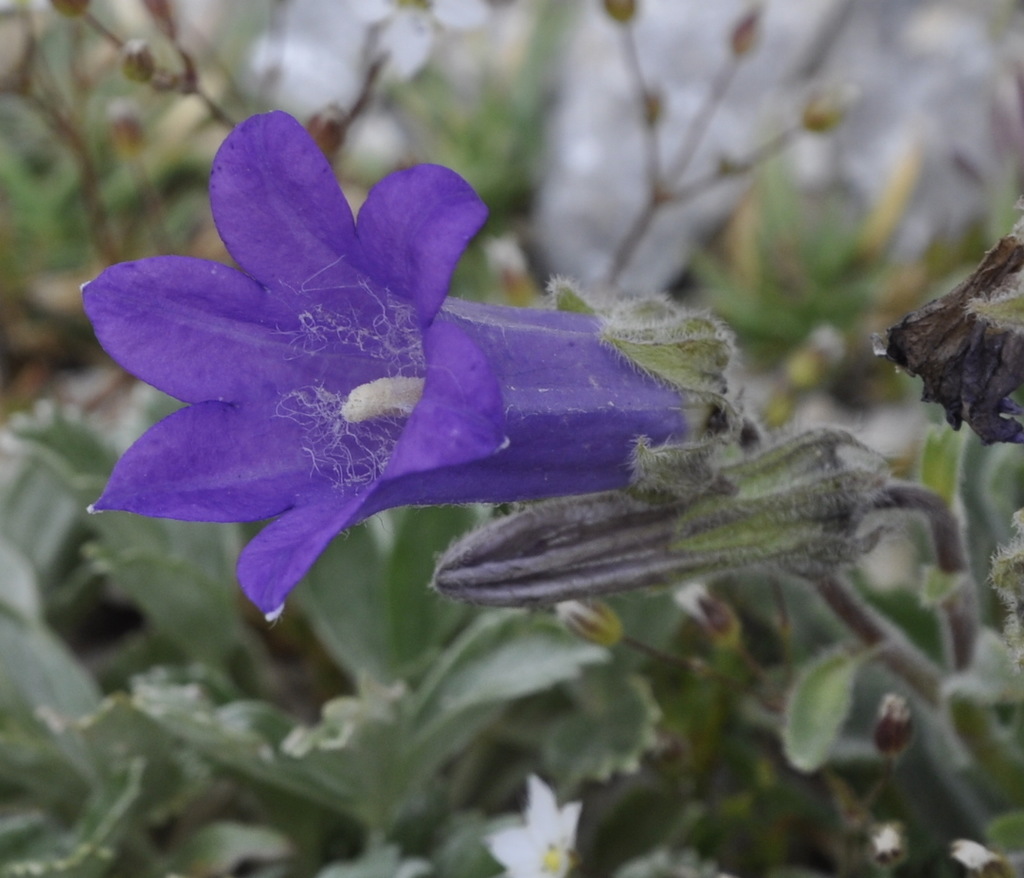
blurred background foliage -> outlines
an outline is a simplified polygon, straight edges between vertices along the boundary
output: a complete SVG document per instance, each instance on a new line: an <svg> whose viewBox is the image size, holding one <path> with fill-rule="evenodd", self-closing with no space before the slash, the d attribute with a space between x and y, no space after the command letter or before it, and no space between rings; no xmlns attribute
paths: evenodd
<svg viewBox="0 0 1024 878"><path fill-rule="evenodd" d="M982 625L974 662L954 668L941 629L942 602L950 595L916 526L887 542L850 576L863 599L944 673L940 693L928 695L893 675L802 583L754 573L715 580L700 613L670 589L613 600L628 637L610 649L577 639L548 612L483 611L447 602L428 589L436 553L491 512L480 508L391 511L336 539L272 627L241 598L232 569L250 527L87 514L121 449L175 405L117 371L98 347L80 307L79 287L109 263L167 252L228 261L212 226L205 190L209 164L231 121L280 104L310 125L353 201L386 172L414 161L443 162L466 176L492 210L488 226L461 264L452 294L521 305L536 304L547 266L531 225L547 156L550 108L567 39L606 9L595 0L506 0L492 4L515 38L487 33L448 44L418 77L401 81L373 61L371 32L351 60L356 86L334 106L292 106L273 87L292 56L257 65L253 45L283 28L295 2L177 4L169 0L0 3L0 424L0 875L485 878L499 873L481 839L515 818L527 774L540 773L565 799L583 800L580 875L663 878L729 873L756 876L963 874L947 853L952 840L970 837L1012 857L1024 850L1024 684L1000 638L1002 606L985 585L990 555L1012 536L1011 514L1024 504L1024 460L1016 447L992 448L926 423L941 416L917 404L920 386L872 355L870 336L965 275L1012 220L1021 156L986 181L979 219L907 256L891 247L916 187L929 185L920 165L896 162L880 199L856 207L841 187L809 192L785 159L801 126L739 173L722 163L722 184L741 185L722 220L666 284L679 299L715 310L734 328L743 357L734 379L747 405L774 428L837 420L889 455L895 470L940 492L965 523ZM890 691L908 698L914 730L907 748L886 754L874 742L880 701ZM887 820L903 826L906 854L886 864L871 849L873 828ZM125 76L125 40L144 40L154 69ZM716 37L741 58L730 24ZM656 101L648 102L647 127L657 131ZM1010 9L1001 27L1021 28Z"/></svg>

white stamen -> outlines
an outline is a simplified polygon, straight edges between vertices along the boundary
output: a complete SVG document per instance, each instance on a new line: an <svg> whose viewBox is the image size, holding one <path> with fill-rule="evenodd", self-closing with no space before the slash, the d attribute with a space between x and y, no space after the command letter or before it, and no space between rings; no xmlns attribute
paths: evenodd
<svg viewBox="0 0 1024 878"><path fill-rule="evenodd" d="M279 619L283 612L285 606L284 602L275 609L265 614L265 620L269 623L274 623Z"/></svg>
<svg viewBox="0 0 1024 878"><path fill-rule="evenodd" d="M345 420L354 423L385 415L393 415L405 416L409 415L422 396L424 382L422 378L398 377L384 377L359 386L352 390L342 406L341 415Z"/></svg>

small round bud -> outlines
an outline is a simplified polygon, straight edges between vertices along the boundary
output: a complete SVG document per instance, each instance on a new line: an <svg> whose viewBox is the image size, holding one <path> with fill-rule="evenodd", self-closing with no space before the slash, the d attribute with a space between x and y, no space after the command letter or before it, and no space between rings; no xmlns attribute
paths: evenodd
<svg viewBox="0 0 1024 878"><path fill-rule="evenodd" d="M894 866L902 862L906 855L906 841L903 826L897 822L887 822L873 827L870 836L870 857L876 865L884 867Z"/></svg>
<svg viewBox="0 0 1024 878"><path fill-rule="evenodd" d="M621 23L627 23L635 17L637 6L637 0L604 0L604 7L608 15L614 20Z"/></svg>
<svg viewBox="0 0 1024 878"><path fill-rule="evenodd" d="M144 144L144 134L138 110L134 102L123 98L111 101L107 109L107 118L110 129L111 140L119 156L125 159L131 159L138 155Z"/></svg>
<svg viewBox="0 0 1024 878"><path fill-rule="evenodd" d="M133 39L125 42L121 50L121 62L123 74L132 81L144 83L151 80L155 71L156 67L152 52L147 41L140 39Z"/></svg>
<svg viewBox="0 0 1024 878"><path fill-rule="evenodd" d="M805 130L815 133L823 133L831 130L841 123L853 98L853 93L834 90L816 94L811 97L804 106L802 117L802 124Z"/></svg>
<svg viewBox="0 0 1024 878"><path fill-rule="evenodd" d="M580 601L572 600L558 603L555 607L557 617L569 631L584 640L606 647L614 645L622 639L623 631L621 620L610 606L601 601Z"/></svg>
<svg viewBox="0 0 1024 878"><path fill-rule="evenodd" d="M740 637L740 622L729 605L709 592L703 583L692 583L677 590L675 594L675 603L697 622L710 639L717 643L728 645L738 644Z"/></svg>
<svg viewBox="0 0 1024 878"><path fill-rule="evenodd" d="M648 127L654 127L660 120L662 116L664 108L664 104L661 94L649 89L644 91L643 102L644 120Z"/></svg>
<svg viewBox="0 0 1024 878"><path fill-rule="evenodd" d="M527 264L526 256L520 244L512 234L493 237L485 243L484 248L489 266L494 274L498 277L501 290L505 299L514 304L525 306L530 305L536 297L537 289Z"/></svg>
<svg viewBox="0 0 1024 878"><path fill-rule="evenodd" d="M910 707L904 697L890 693L882 698L873 735L875 745L880 753L891 758L900 755L907 747L910 741L912 732L912 721Z"/></svg>
<svg viewBox="0 0 1024 878"><path fill-rule="evenodd" d="M346 125L346 115L339 105L335 103L330 103L311 117L306 126L307 131L322 152L329 160L333 160L339 151L344 141Z"/></svg>
<svg viewBox="0 0 1024 878"><path fill-rule="evenodd" d="M747 12L734 26L730 35L730 47L734 57L741 57L749 53L756 45L759 39L760 31L761 12L760 8L754 8Z"/></svg>
<svg viewBox="0 0 1024 878"><path fill-rule="evenodd" d="M971 878L1014 878L1015 873L1009 862L1002 856L971 840L960 839L953 842L951 846L951 857L963 865Z"/></svg>
<svg viewBox="0 0 1024 878"><path fill-rule="evenodd" d="M90 4L90 0L51 0L52 7L60 14L69 17L77 17L83 15L88 11Z"/></svg>

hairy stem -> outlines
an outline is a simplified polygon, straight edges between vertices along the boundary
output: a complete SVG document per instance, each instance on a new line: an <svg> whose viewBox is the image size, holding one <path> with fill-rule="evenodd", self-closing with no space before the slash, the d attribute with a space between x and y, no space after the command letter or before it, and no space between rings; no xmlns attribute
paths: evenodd
<svg viewBox="0 0 1024 878"><path fill-rule="evenodd" d="M909 683L922 698L933 706L938 705L940 698L941 673L933 663L910 643L898 629L876 611L846 582L837 576L822 576L814 582L816 590L836 615L865 645L876 647L881 658L892 671Z"/></svg>
<svg viewBox="0 0 1024 878"><path fill-rule="evenodd" d="M938 568L947 574L960 574L960 582L956 590L941 603L940 608L943 613L953 666L957 670L962 670L968 666L973 656L980 625L978 614L976 590L968 571L968 563L959 521L940 496L917 485L896 482L888 485L879 495L874 504L877 509L895 509L918 512L924 515L930 529Z"/></svg>

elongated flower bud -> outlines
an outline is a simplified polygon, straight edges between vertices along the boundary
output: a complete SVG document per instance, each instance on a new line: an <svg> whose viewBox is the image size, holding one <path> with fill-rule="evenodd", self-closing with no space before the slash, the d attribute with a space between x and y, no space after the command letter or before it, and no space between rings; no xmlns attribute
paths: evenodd
<svg viewBox="0 0 1024 878"><path fill-rule="evenodd" d="M756 45L760 36L761 8L755 8L748 11L734 26L730 35L730 47L734 56L741 57L749 53Z"/></svg>
<svg viewBox="0 0 1024 878"><path fill-rule="evenodd" d="M487 605L522 606L585 598L753 567L779 570L811 577L823 575L858 559L878 539L879 531L861 532L861 522L874 507L886 480L885 461L844 432L822 428L795 436L720 467L705 489L694 493L690 479L681 493L672 496L666 483L659 499L646 500L627 492L611 492L592 497L547 501L489 523L456 542L437 562L434 587L450 597Z"/></svg>

